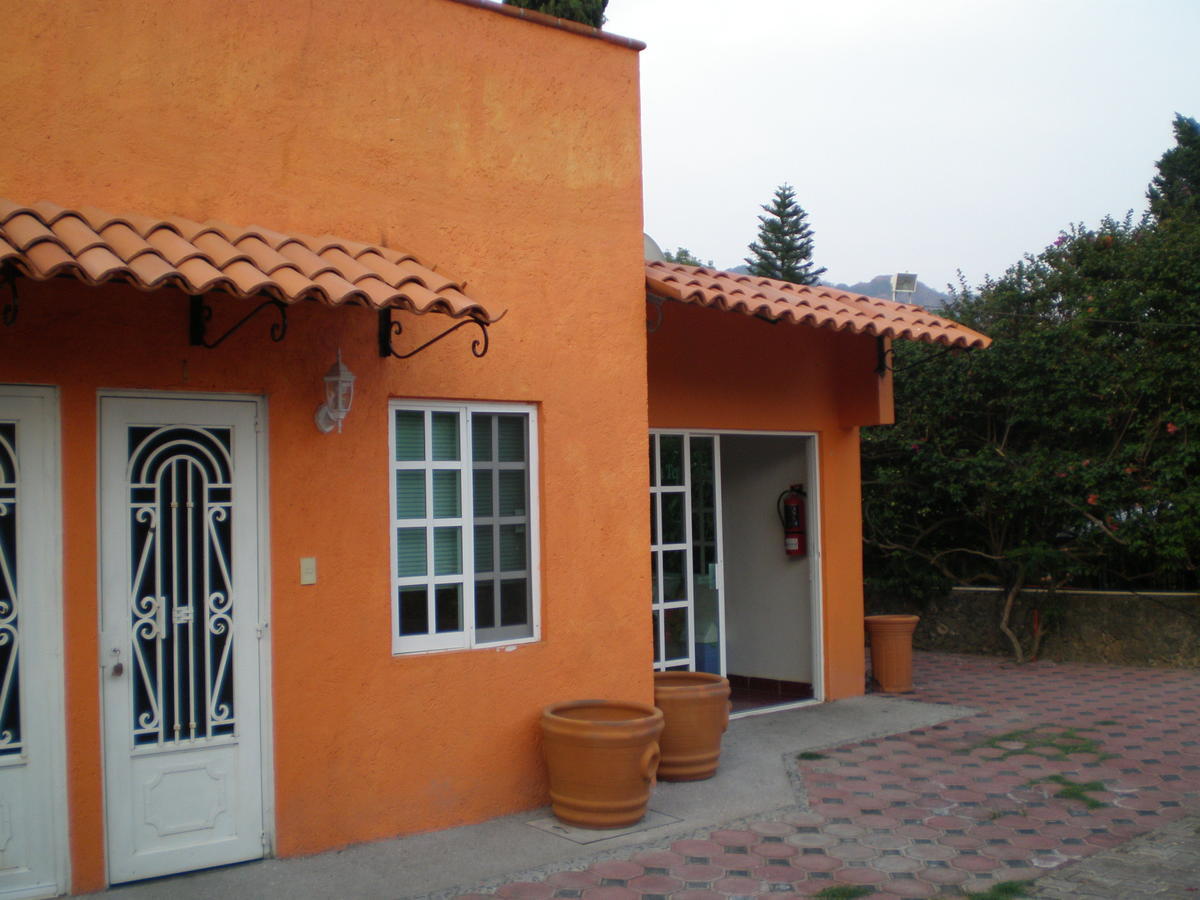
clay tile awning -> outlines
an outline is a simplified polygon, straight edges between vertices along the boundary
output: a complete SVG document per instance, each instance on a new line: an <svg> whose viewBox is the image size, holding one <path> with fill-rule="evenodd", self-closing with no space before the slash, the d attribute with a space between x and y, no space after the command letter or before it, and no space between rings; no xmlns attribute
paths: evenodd
<svg viewBox="0 0 1200 900"><path fill-rule="evenodd" d="M932 314L923 307L874 298L821 285L807 286L748 275L658 261L646 261L647 292L651 296L764 318L770 321L783 321L888 338L899 338L967 349L983 348L991 345L991 339L948 319Z"/></svg>
<svg viewBox="0 0 1200 900"><path fill-rule="evenodd" d="M283 233L260 227L239 228L216 220L200 223L178 217L160 219L137 215L116 215L91 207L67 209L44 201L24 207L0 197L0 265L39 281L69 275L91 285L120 280L147 291L170 286L194 296L218 290L240 297L265 297L288 305L307 298L333 306L355 303L375 310L400 309L419 314L434 312L487 324L495 323L505 312L466 295L461 284L429 269L413 256L393 249L333 237Z"/></svg>

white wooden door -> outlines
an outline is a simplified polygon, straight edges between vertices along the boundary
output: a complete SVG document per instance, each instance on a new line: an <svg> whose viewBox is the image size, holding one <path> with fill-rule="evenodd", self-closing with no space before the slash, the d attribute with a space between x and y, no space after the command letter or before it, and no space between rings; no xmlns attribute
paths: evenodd
<svg viewBox="0 0 1200 900"><path fill-rule="evenodd" d="M258 858L265 847L261 764L259 542L257 405L254 401L107 397L101 400L102 643L107 844L110 882L121 882Z"/></svg>
<svg viewBox="0 0 1200 900"><path fill-rule="evenodd" d="M65 798L62 639L56 394L50 388L0 387L0 898L51 897L66 890L67 838Z"/></svg>

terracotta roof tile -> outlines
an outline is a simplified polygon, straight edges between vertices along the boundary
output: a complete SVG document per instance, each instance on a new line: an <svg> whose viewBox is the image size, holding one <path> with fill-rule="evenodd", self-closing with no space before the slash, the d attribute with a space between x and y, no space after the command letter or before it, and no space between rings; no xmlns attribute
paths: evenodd
<svg viewBox="0 0 1200 900"><path fill-rule="evenodd" d="M282 269L286 268L299 274L298 270L294 264L281 255L257 235L248 235L236 242L237 249L245 254L249 259L264 272L274 275Z"/></svg>
<svg viewBox="0 0 1200 900"><path fill-rule="evenodd" d="M312 251L297 239L290 239L277 248L278 252L293 263L299 271L307 277L314 280L321 274L335 271L333 264L327 261Z"/></svg>
<svg viewBox="0 0 1200 900"><path fill-rule="evenodd" d="M706 268L681 265L659 261L647 261L645 268L648 293L653 296L780 321L893 338L899 338L965 348L981 348L989 346L992 339L948 319L933 314L923 307L855 294L822 285L808 286Z"/></svg>
<svg viewBox="0 0 1200 900"><path fill-rule="evenodd" d="M26 207L0 197L0 262L37 281L68 274L90 284L119 279L147 291L170 285L193 295L220 289L238 296L265 294L288 303L308 298L331 305L354 303L374 308L398 307L416 313L438 312L458 318L469 316L491 324L505 313L464 294L461 284L431 270L403 251L325 235L320 237L284 233L256 226L241 228L215 220L202 223L176 216L161 219L135 214L115 215L94 207L64 208L44 200Z"/></svg>
<svg viewBox="0 0 1200 900"><path fill-rule="evenodd" d="M221 234L214 232L206 232L196 236L193 241L196 247L203 251L205 257L220 269L225 270L233 263L240 260L247 260L248 256L224 238Z"/></svg>
<svg viewBox="0 0 1200 900"><path fill-rule="evenodd" d="M50 241L44 241L29 248L23 254L45 278L55 277L63 271L74 272L80 270L74 258L69 254L58 244ZM14 250L13 259L20 259L22 254Z"/></svg>
<svg viewBox="0 0 1200 900"><path fill-rule="evenodd" d="M99 229L101 235L115 253L127 262L132 260L140 255L148 253L156 256L154 249L130 226L121 222L113 222Z"/></svg>
<svg viewBox="0 0 1200 900"><path fill-rule="evenodd" d="M199 248L182 237L172 229L164 227L150 230L144 236L148 244L154 248L169 264L178 267L188 260L202 257L203 253Z"/></svg>

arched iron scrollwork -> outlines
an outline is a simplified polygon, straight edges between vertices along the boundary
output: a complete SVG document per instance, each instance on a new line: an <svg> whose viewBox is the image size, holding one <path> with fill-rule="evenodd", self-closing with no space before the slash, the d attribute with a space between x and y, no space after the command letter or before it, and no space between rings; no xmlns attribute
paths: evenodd
<svg viewBox="0 0 1200 900"><path fill-rule="evenodd" d="M193 346L202 346L213 350L265 308L274 308L279 318L270 327L270 339L274 342L281 342L287 334L287 305L280 300L270 299L261 303L244 316L220 336L213 340L207 340L207 326L212 317L212 309L201 296L192 296L190 300L189 315L189 343Z"/></svg>
<svg viewBox="0 0 1200 900"><path fill-rule="evenodd" d="M234 587L231 568L233 503L231 430L223 427L134 427L130 429L128 473L133 571L129 588L129 618L133 685L132 731L135 744L169 746L231 736L236 730L234 695Z"/></svg>
<svg viewBox="0 0 1200 900"><path fill-rule="evenodd" d="M20 648L17 555L18 473L16 450L16 424L0 422L0 759L19 754L24 750L20 698L20 679L19 654Z"/></svg>
<svg viewBox="0 0 1200 900"><path fill-rule="evenodd" d="M488 324L472 316L459 322L412 350L404 353L398 352L392 345L393 338L399 336L404 332L402 323L392 318L392 308L386 308L379 311L378 339L380 356L407 359L412 357L461 328L471 325L477 326L481 332L481 338L473 339L470 352L477 358L481 358L488 352L489 346Z"/></svg>

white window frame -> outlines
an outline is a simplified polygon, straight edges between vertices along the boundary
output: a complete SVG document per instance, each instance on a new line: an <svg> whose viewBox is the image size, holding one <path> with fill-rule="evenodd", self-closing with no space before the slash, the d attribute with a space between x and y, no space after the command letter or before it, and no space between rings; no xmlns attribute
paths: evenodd
<svg viewBox="0 0 1200 900"><path fill-rule="evenodd" d="M538 409L532 404L487 402L463 402L393 399L388 404L389 469L388 473L390 565L389 598L393 655L494 647L540 641L540 521L538 432ZM527 563L531 634L485 641L478 638L475 625L474 476L472 414L510 414L525 415L528 424L527 469L528 501L527 524L529 535ZM425 581L431 585L462 582L463 627L461 631L420 635L400 635L398 592L402 581L397 572L397 530L401 527L414 527L423 521L426 526L457 526L461 528L463 572L457 576L434 576L432 540L427 545L428 563ZM460 458L457 462L425 460L406 462L396 460L396 411L449 412L459 415ZM396 473L404 469L425 471L426 475L427 516L423 520L396 517ZM435 468L460 471L460 517L433 519L432 512L431 473ZM430 456L431 433L426 430L426 457Z"/></svg>

